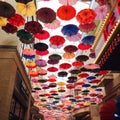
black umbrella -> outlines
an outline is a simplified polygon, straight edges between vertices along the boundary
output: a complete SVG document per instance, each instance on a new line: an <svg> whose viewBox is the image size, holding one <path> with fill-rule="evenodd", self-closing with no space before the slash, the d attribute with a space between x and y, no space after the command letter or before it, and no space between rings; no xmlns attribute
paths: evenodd
<svg viewBox="0 0 120 120"><path fill-rule="evenodd" d="M34 48L39 51L44 51L48 49L48 45L44 43L39 42L39 43L34 44Z"/></svg>
<svg viewBox="0 0 120 120"><path fill-rule="evenodd" d="M15 11L14 7L9 4L10 3L0 1L0 16L4 17L9 18L15 15Z"/></svg>

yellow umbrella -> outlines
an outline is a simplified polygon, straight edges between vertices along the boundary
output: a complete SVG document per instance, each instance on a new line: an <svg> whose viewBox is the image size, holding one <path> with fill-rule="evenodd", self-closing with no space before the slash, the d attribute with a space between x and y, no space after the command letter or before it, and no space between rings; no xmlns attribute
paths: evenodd
<svg viewBox="0 0 120 120"><path fill-rule="evenodd" d="M24 16L31 16L35 15L36 11L36 8L34 3L32 2L28 2L27 4L19 3L18 2L16 8L19 13Z"/></svg>
<svg viewBox="0 0 120 120"><path fill-rule="evenodd" d="M57 82L57 85L62 86L66 85L65 84L65 82L64 82L60 81L62 82Z"/></svg>
<svg viewBox="0 0 120 120"><path fill-rule="evenodd" d="M29 68L35 68L36 66L35 62L33 61L25 61L25 66Z"/></svg>
<svg viewBox="0 0 120 120"><path fill-rule="evenodd" d="M0 18L0 26L6 26L7 22L7 18L1 17Z"/></svg>

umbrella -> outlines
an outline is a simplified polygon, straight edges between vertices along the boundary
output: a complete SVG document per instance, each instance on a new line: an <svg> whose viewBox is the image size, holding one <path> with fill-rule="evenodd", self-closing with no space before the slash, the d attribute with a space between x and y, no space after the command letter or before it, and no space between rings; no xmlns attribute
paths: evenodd
<svg viewBox="0 0 120 120"><path fill-rule="evenodd" d="M50 53L49 52L48 50L42 51L36 50L36 54L42 56L44 56Z"/></svg>
<svg viewBox="0 0 120 120"><path fill-rule="evenodd" d="M75 52L79 49L74 45L68 45L64 47L64 51L70 53Z"/></svg>
<svg viewBox="0 0 120 120"><path fill-rule="evenodd" d="M108 6L106 5L101 5L103 6L99 6L95 8L95 11L97 15L95 19L98 20L104 20L105 17L108 11Z"/></svg>
<svg viewBox="0 0 120 120"><path fill-rule="evenodd" d="M22 50L22 53L25 55L32 55L30 56L35 55L35 50L34 50L30 48L26 48Z"/></svg>
<svg viewBox="0 0 120 120"><path fill-rule="evenodd" d="M48 82L56 82L56 79L48 79Z"/></svg>
<svg viewBox="0 0 120 120"><path fill-rule="evenodd" d="M48 49L48 45L44 43L40 42L39 42L35 44L34 43L34 48L39 51L44 51Z"/></svg>
<svg viewBox="0 0 120 120"><path fill-rule="evenodd" d="M60 70L61 69L64 69L65 70L70 68L71 66L71 64L67 63L63 63L59 65Z"/></svg>
<svg viewBox="0 0 120 120"><path fill-rule="evenodd" d="M74 52L70 53L69 52L65 52L63 55L63 58L66 59L71 59L75 57L75 56Z"/></svg>
<svg viewBox="0 0 120 120"><path fill-rule="evenodd" d="M93 30L94 30L94 29L96 26L95 22L90 22L92 23L80 24L79 27L80 31L83 32L89 32Z"/></svg>
<svg viewBox="0 0 120 120"><path fill-rule="evenodd" d="M43 7L43 8L38 9L36 13L36 15L39 20L44 23L49 23L53 22L56 18L56 13L55 13L53 9L52 11L52 9L47 7Z"/></svg>
<svg viewBox="0 0 120 120"><path fill-rule="evenodd" d="M69 36L66 36L66 39L72 42L76 42L80 40L82 35L79 33Z"/></svg>
<svg viewBox="0 0 120 120"><path fill-rule="evenodd" d="M9 18L15 15L15 10L13 6L6 2L0 1L0 16L2 17Z"/></svg>
<svg viewBox="0 0 120 120"><path fill-rule="evenodd" d="M64 45L56 45L50 44L49 46L54 49L59 49Z"/></svg>
<svg viewBox="0 0 120 120"><path fill-rule="evenodd" d="M65 71L62 71L58 72L58 77L65 77L69 74Z"/></svg>
<svg viewBox="0 0 120 120"><path fill-rule="evenodd" d="M7 22L7 19L3 17L0 17L0 26L6 26Z"/></svg>
<svg viewBox="0 0 120 120"><path fill-rule="evenodd" d="M59 4L60 3L64 5L75 5L77 1L78 0L59 0Z"/></svg>
<svg viewBox="0 0 120 120"><path fill-rule="evenodd" d="M34 41L33 35L23 29L17 31L17 35L20 39L21 42L28 44L35 42Z"/></svg>
<svg viewBox="0 0 120 120"><path fill-rule="evenodd" d="M38 60L35 60L36 65L39 67L43 67L47 65L47 64L46 60L40 59L36 59Z"/></svg>
<svg viewBox="0 0 120 120"><path fill-rule="evenodd" d="M58 68L54 67L49 67L47 70L50 72L57 72L58 70Z"/></svg>
<svg viewBox="0 0 120 120"><path fill-rule="evenodd" d="M91 48L92 46L89 44L80 43L78 46L78 49L83 50L87 50Z"/></svg>
<svg viewBox="0 0 120 120"><path fill-rule="evenodd" d="M97 64L95 64L91 63L92 64L88 63L90 64L86 64L84 67L84 68L93 70L96 69L100 69L100 66Z"/></svg>
<svg viewBox="0 0 120 120"><path fill-rule="evenodd" d="M66 88L69 89L73 89L75 86L73 84L69 83L70 84L66 84Z"/></svg>
<svg viewBox="0 0 120 120"><path fill-rule="evenodd" d="M95 52L91 52L89 55L89 57L93 58L97 57L96 56Z"/></svg>
<svg viewBox="0 0 120 120"><path fill-rule="evenodd" d="M85 64L82 62L76 61L72 63L72 66L77 67L81 67Z"/></svg>
<svg viewBox="0 0 120 120"><path fill-rule="evenodd" d="M101 6L107 4L107 1L105 0L94 0Z"/></svg>
<svg viewBox="0 0 120 120"><path fill-rule="evenodd" d="M31 0L15 0L15 1L20 3L27 4L27 3L33 1Z"/></svg>
<svg viewBox="0 0 120 120"><path fill-rule="evenodd" d="M96 14L94 10L89 8L87 9L88 8L84 9L78 12L76 16L77 21L81 24L85 24L93 22L95 20Z"/></svg>
<svg viewBox="0 0 120 120"><path fill-rule="evenodd" d="M75 8L69 5L68 6L64 5L60 7L57 9L57 16L62 20L69 20L73 18L74 16L75 18L76 12Z"/></svg>
<svg viewBox="0 0 120 120"><path fill-rule="evenodd" d="M61 81L56 83L58 84L56 85L60 86L64 86L66 83ZM64 90L64 87L63 88Z"/></svg>
<svg viewBox="0 0 120 120"><path fill-rule="evenodd" d="M59 60L51 60L51 59L47 61L49 63L47 64L52 64L52 65L60 63L59 62Z"/></svg>
<svg viewBox="0 0 120 120"><path fill-rule="evenodd" d="M87 73L79 73L78 76L80 78L85 78L89 76L89 74Z"/></svg>
<svg viewBox="0 0 120 120"><path fill-rule="evenodd" d="M35 34L38 33L42 32L42 28L43 28L41 24L39 22L35 21L30 21L26 23L25 24L24 29L31 33Z"/></svg>
<svg viewBox="0 0 120 120"><path fill-rule="evenodd" d="M57 46L62 45L66 42L65 41L64 37L63 37L59 35L53 35L55 36L51 36L49 40L51 44L56 45Z"/></svg>
<svg viewBox="0 0 120 120"><path fill-rule="evenodd" d="M38 76L38 72L34 70L31 70L27 73L32 77L37 77Z"/></svg>
<svg viewBox="0 0 120 120"><path fill-rule="evenodd" d="M57 19L54 20L50 23L44 23L44 26L49 29L58 29L56 28L60 27L60 21Z"/></svg>
<svg viewBox="0 0 120 120"><path fill-rule="evenodd" d="M91 35L87 35L89 36L85 36L82 40L82 43L87 44L93 45L92 44L94 43L95 37L96 36Z"/></svg>
<svg viewBox="0 0 120 120"><path fill-rule="evenodd" d="M81 72L81 71L77 69L73 69L69 71L71 74L77 74Z"/></svg>
<svg viewBox="0 0 120 120"><path fill-rule="evenodd" d="M25 61L24 63L27 68L35 68L36 66L35 62L33 61L27 60L29 61Z"/></svg>
<svg viewBox="0 0 120 120"><path fill-rule="evenodd" d="M17 3L16 8L18 12L19 13L24 16L34 16L36 11L35 3L32 1L30 2L29 2L26 4L21 3Z"/></svg>
<svg viewBox="0 0 120 120"><path fill-rule="evenodd" d="M58 85L55 83L50 83L49 86L51 88L56 87Z"/></svg>
<svg viewBox="0 0 120 120"><path fill-rule="evenodd" d="M34 34L34 37L40 40L44 40L48 39L50 35L48 31L44 30L41 31L41 32Z"/></svg>
<svg viewBox="0 0 120 120"><path fill-rule="evenodd" d="M58 54L51 54L49 57L49 59L54 60L59 60L63 58Z"/></svg>
<svg viewBox="0 0 120 120"><path fill-rule="evenodd" d="M8 23L7 22L6 26L2 26L2 30L3 30L7 33L12 33L13 34L17 32L18 28L17 27L12 25Z"/></svg>
<svg viewBox="0 0 120 120"><path fill-rule="evenodd" d="M61 31L64 35L69 36L74 35L78 33L79 29L76 25L72 24L70 24L63 26L63 28L61 30Z"/></svg>
<svg viewBox="0 0 120 120"><path fill-rule="evenodd" d="M41 75L46 75L47 74L47 70L43 69L38 69L38 74Z"/></svg>
<svg viewBox="0 0 120 120"><path fill-rule="evenodd" d="M49 75L48 78L51 79L56 79L57 77L56 76L52 74L53 75Z"/></svg>
<svg viewBox="0 0 120 120"><path fill-rule="evenodd" d="M7 19L7 20L10 24L18 27L24 25L25 21L25 20L21 15L17 14L15 14L15 15Z"/></svg>
<svg viewBox="0 0 120 120"><path fill-rule="evenodd" d="M47 79L40 78L38 81L40 83L46 83L47 81ZM50 87L46 86L42 86L43 89L48 89Z"/></svg>
<svg viewBox="0 0 120 120"><path fill-rule="evenodd" d="M90 58L86 55L78 55L76 58L76 60L80 62L86 61Z"/></svg>

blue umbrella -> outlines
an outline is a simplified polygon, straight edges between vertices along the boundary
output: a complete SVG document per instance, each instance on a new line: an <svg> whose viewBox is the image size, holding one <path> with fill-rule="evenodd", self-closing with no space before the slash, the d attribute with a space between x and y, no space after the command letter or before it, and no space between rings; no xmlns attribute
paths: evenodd
<svg viewBox="0 0 120 120"><path fill-rule="evenodd" d="M61 32L65 35L69 36L74 35L78 33L79 29L76 25L72 24L70 24L63 26L63 28L61 30Z"/></svg>
<svg viewBox="0 0 120 120"><path fill-rule="evenodd" d="M92 44L94 43L95 37L96 36L88 35L90 36L86 36L82 39L82 43L87 44L93 45Z"/></svg>

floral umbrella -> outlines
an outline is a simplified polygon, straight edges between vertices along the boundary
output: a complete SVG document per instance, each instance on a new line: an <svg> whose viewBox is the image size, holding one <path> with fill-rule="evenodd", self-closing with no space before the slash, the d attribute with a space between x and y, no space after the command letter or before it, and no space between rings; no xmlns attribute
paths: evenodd
<svg viewBox="0 0 120 120"><path fill-rule="evenodd" d="M96 14L97 12L96 20L104 20L105 17L108 11L108 6L106 5L101 5L103 6L99 6L95 8Z"/></svg>
<svg viewBox="0 0 120 120"><path fill-rule="evenodd" d="M93 22L95 20L96 14L94 10L89 8L88 9L84 9L78 12L76 16L77 21L81 24L87 24Z"/></svg>
<svg viewBox="0 0 120 120"><path fill-rule="evenodd" d="M60 19L65 20L69 20L73 18L76 14L76 11L74 7L70 6L62 5L64 6L59 7L57 10L57 15Z"/></svg>
<svg viewBox="0 0 120 120"><path fill-rule="evenodd" d="M24 25L25 21L25 20L21 15L17 14L15 14L15 15L7 19L8 22L13 25L18 27Z"/></svg>
<svg viewBox="0 0 120 120"><path fill-rule="evenodd" d="M78 0L59 0L60 3L64 5L75 5L77 1Z"/></svg>
<svg viewBox="0 0 120 120"><path fill-rule="evenodd" d="M0 16L2 17L9 18L15 15L15 11L14 7L10 4L6 2L0 1Z"/></svg>
<svg viewBox="0 0 120 120"><path fill-rule="evenodd" d="M34 16L36 11L36 9L35 5L33 1L30 1L32 2L28 2L27 4L20 3L18 2L16 6L16 8L18 12L19 13L24 16Z"/></svg>
<svg viewBox="0 0 120 120"><path fill-rule="evenodd" d="M50 23L44 23L44 26L49 29L58 29L56 28L60 27L60 21L57 19L54 20Z"/></svg>
<svg viewBox="0 0 120 120"><path fill-rule="evenodd" d="M63 27L61 30L61 31L64 35L69 36L77 34L79 30L77 26L73 24L69 24L64 26Z"/></svg>
<svg viewBox="0 0 120 120"><path fill-rule="evenodd" d="M43 8L38 9L36 13L38 19L44 23L49 23L53 22L56 18L56 13L55 13L53 9L52 11L52 9L47 7L43 7Z"/></svg>

